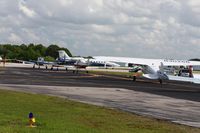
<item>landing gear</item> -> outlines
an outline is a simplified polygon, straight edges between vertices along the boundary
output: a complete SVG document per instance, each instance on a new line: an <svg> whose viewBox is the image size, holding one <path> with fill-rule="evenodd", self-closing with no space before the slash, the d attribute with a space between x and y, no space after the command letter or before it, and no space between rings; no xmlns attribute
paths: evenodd
<svg viewBox="0 0 200 133"><path fill-rule="evenodd" d="M78 70L73 70L73 73L78 74Z"/></svg>
<svg viewBox="0 0 200 133"><path fill-rule="evenodd" d="M48 66L46 64L46 69L48 69Z"/></svg>
<svg viewBox="0 0 200 133"><path fill-rule="evenodd" d="M159 79L159 83L162 84L163 83L162 79Z"/></svg>
<svg viewBox="0 0 200 133"><path fill-rule="evenodd" d="M136 76L133 76L133 80L135 83L136 79Z"/></svg>

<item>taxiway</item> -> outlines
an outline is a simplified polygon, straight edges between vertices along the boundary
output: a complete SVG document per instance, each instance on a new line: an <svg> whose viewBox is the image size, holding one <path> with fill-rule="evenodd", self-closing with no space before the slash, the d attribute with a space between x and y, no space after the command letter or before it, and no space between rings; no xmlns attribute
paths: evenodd
<svg viewBox="0 0 200 133"><path fill-rule="evenodd" d="M98 105L106 106L123 110L143 115L152 116L161 119L165 119L170 121L188 125L191 126L200 127L200 85L196 84L181 82L172 82L168 81L161 85L156 81L152 81L148 80L140 79L136 82L133 82L130 78L113 76L100 75L81 73L75 74L70 71L54 71L42 69L22 68L8 67L2 68L1 66L0 73L0 83L2 88L11 90L43 94L54 95L88 103Z"/></svg>

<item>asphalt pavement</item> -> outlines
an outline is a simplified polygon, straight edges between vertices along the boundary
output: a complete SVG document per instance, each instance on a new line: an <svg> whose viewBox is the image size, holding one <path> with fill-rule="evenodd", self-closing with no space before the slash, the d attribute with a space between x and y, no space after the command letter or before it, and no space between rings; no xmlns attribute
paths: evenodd
<svg viewBox="0 0 200 133"><path fill-rule="evenodd" d="M137 113L138 114L152 116L157 118L164 119L179 123L197 127L200 127L200 85L196 84L181 82L175 82L167 81L160 85L158 81L151 80L139 79L135 82L132 81L132 79L125 77L121 77L109 75L99 75L81 72L82 73L75 74L71 71L61 71L41 69L34 69L30 67L26 67L22 68L18 67L0 67L0 83L2 87L8 89L12 90L30 92L39 93L64 97L71 99L88 103L116 108L131 112Z"/></svg>

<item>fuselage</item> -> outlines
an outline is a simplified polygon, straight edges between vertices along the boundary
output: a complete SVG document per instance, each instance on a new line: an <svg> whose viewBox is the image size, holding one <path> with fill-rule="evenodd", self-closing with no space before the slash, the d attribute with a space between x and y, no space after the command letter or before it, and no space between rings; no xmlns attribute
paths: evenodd
<svg viewBox="0 0 200 133"><path fill-rule="evenodd" d="M127 65L125 66L140 66L142 67L143 77L149 78L152 79L166 79L167 77L167 76L164 72L164 66L189 66L200 65L200 62L184 60L180 60L166 59L152 59L136 58L124 57L120 57L102 56L94 56L93 58L96 60L104 61L106 62L110 62L118 64L123 63Z"/></svg>

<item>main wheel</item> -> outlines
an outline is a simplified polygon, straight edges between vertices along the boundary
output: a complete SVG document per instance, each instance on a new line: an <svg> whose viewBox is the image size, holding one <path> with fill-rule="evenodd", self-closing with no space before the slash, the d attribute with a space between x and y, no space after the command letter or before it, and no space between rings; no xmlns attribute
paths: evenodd
<svg viewBox="0 0 200 133"><path fill-rule="evenodd" d="M136 79L136 76L133 76L133 80L135 83Z"/></svg>
<svg viewBox="0 0 200 133"><path fill-rule="evenodd" d="M162 79L159 79L159 83L162 84L163 83Z"/></svg>

